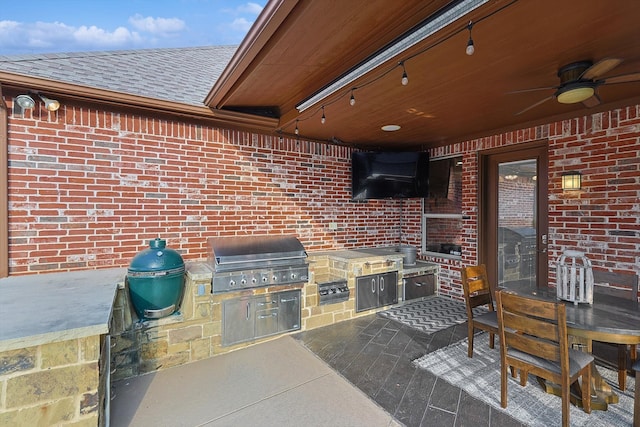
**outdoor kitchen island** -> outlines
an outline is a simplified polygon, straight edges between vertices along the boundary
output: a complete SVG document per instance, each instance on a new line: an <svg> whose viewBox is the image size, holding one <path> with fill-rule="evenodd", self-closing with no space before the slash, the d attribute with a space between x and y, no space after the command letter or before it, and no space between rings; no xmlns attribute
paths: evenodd
<svg viewBox="0 0 640 427"><path fill-rule="evenodd" d="M110 345L108 334L116 291L124 282L126 269L110 269L9 277L0 280L0 426L26 426L72 424L78 426L91 426L104 425L108 415Z"/></svg>
<svg viewBox="0 0 640 427"><path fill-rule="evenodd" d="M306 281L287 284L272 284L220 292L211 289L215 273L207 262L186 262L186 276L184 296L179 311L165 318L140 320L134 317L124 290L119 290L113 312L113 327L110 333L113 341L112 360L113 369L112 380L118 380L200 360L239 349L289 333L317 328L379 311L403 300L403 273L425 272L437 276L438 265L431 263L420 262L404 270L402 254L390 249L377 253L355 250L345 250L314 252L308 254L308 277ZM397 297L390 305L383 302L361 310L356 309L357 280L395 273L396 279L384 287ZM240 322L254 317L261 326L256 326L240 339L225 339L224 334L231 327L224 322ZM322 304L319 288L326 282L340 282L344 290L348 289L347 298L339 298ZM292 300L298 300L299 320L291 321ZM278 318L283 311L288 319L283 327ZM243 316L233 315L232 311L243 312ZM273 329L262 326L272 325Z"/></svg>
<svg viewBox="0 0 640 427"><path fill-rule="evenodd" d="M131 305L126 282L126 269L109 269L0 278L0 305L3 319L0 328L0 414L0 425L72 424L92 426L108 424L108 406L111 382L205 359L300 330L307 330L374 313L403 300L403 275L413 273L437 274L437 264L421 262L407 268L403 266L403 256L392 249L342 250L310 253L307 258L309 273L305 282L267 286L217 293L212 292L213 270L204 262L186 262L185 287L179 310L173 314L159 319L138 319ZM230 300L247 297L266 302L274 301L273 295L299 296L300 323L261 337L231 344L223 344L223 305ZM360 310L356 307L358 280L379 284L379 276L396 278L384 285L394 303L378 300L371 306ZM340 292L347 293L320 304L319 285L328 281L340 283Z"/></svg>

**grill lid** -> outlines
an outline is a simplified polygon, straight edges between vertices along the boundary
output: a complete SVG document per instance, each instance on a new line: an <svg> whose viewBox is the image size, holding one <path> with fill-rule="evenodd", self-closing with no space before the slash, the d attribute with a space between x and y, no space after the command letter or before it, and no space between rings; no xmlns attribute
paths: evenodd
<svg viewBox="0 0 640 427"><path fill-rule="evenodd" d="M210 237L208 241L209 263L216 272L244 269L251 269L275 266L304 264L307 255L302 244L295 236L283 235L254 235L252 236Z"/></svg>

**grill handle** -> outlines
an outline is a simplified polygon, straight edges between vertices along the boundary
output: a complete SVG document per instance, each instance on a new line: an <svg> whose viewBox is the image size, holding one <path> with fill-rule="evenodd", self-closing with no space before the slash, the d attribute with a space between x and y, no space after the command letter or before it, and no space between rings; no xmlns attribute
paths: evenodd
<svg viewBox="0 0 640 427"><path fill-rule="evenodd" d="M281 261L286 260L284 261L290 260L305 259L305 256L296 256L294 257L279 257L265 258L261 258L257 261L263 262L268 261ZM246 263L251 261L255 261L256 260L244 259L242 260L232 261L228 261L223 264L224 265L241 264L246 264ZM220 257L216 257L216 262L219 266L220 264Z"/></svg>

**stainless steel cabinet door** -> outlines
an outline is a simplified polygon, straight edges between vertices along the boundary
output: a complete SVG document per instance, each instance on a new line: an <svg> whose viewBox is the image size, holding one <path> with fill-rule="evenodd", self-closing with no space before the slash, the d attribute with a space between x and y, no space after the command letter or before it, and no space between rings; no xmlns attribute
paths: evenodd
<svg viewBox="0 0 640 427"><path fill-rule="evenodd" d="M398 302L398 294L397 289L398 275L397 271L393 271L385 273L379 275L378 280L379 301L379 306L383 306L391 304L394 304Z"/></svg>
<svg viewBox="0 0 640 427"><path fill-rule="evenodd" d="M370 275L368 276L363 276L356 278L356 312L367 310L378 306L378 275Z"/></svg>
<svg viewBox="0 0 640 427"><path fill-rule="evenodd" d="M222 345L224 346L246 341L253 340L255 333L255 327L254 322L255 312L255 308L250 297L236 298L223 301Z"/></svg>
<svg viewBox="0 0 640 427"><path fill-rule="evenodd" d="M293 291L289 291L278 293L279 301L279 307L278 328L279 332L285 332L300 329L301 317L301 307L300 303L301 291L297 290Z"/></svg>

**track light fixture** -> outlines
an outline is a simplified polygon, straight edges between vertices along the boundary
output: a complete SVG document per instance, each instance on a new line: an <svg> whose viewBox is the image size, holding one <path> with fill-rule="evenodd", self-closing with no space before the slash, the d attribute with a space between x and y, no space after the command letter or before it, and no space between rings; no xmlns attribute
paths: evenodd
<svg viewBox="0 0 640 427"><path fill-rule="evenodd" d="M466 54L470 56L474 54L475 50L474 44L471 33L473 26L473 22L469 21L467 28L469 32L469 37L466 49Z"/></svg>
<svg viewBox="0 0 640 427"><path fill-rule="evenodd" d="M60 103L59 101L50 99L39 93L36 93L39 98L44 102L45 106L46 109L51 112L57 111L60 107Z"/></svg>
<svg viewBox="0 0 640 427"><path fill-rule="evenodd" d="M409 82L408 75L407 75L405 67L404 62L400 62L401 67L402 65L403 72L401 82L403 86L409 85L408 84Z"/></svg>

